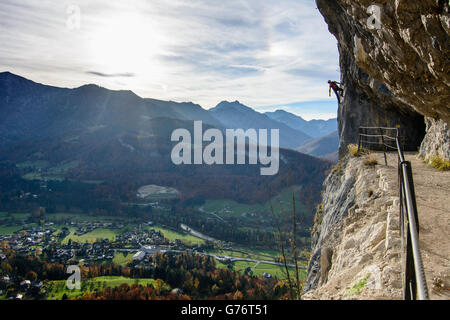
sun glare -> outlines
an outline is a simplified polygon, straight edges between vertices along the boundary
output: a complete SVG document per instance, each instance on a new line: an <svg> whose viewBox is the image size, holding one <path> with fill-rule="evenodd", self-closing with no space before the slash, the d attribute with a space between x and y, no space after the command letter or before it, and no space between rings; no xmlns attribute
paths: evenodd
<svg viewBox="0 0 450 320"><path fill-rule="evenodd" d="M149 67L152 62L152 58L160 49L160 39L159 30L149 21L137 15L126 15L108 19L105 24L100 27L94 33L92 39L92 52L95 64L101 68L102 72L115 73L136 73Z"/></svg>

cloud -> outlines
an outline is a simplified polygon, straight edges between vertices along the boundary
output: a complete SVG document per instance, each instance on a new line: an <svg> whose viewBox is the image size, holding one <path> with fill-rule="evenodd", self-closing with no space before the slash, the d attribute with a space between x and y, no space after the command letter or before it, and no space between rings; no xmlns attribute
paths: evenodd
<svg viewBox="0 0 450 320"><path fill-rule="evenodd" d="M136 75L133 73L124 73L108 74L100 72L94 71L87 71L86 74L97 75L95 76L106 77L133 77Z"/></svg>
<svg viewBox="0 0 450 320"><path fill-rule="evenodd" d="M205 107L212 107L222 100L238 100L250 106L287 105L295 102L328 99L328 79L339 79L337 46L314 2L310 0L165 0L113 2L105 0L80 0L72 1L81 8L81 29L72 31L66 27L67 13L67 3L44 0L24 0L19 3L12 0L2 0L0 6L0 69L18 73L39 82L68 87L76 87L92 81L107 88L132 90L141 96L169 100L193 101Z"/></svg>

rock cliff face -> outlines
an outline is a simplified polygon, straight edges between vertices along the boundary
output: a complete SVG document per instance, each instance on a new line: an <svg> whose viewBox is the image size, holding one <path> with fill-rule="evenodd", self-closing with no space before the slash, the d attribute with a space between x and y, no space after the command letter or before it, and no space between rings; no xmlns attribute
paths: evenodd
<svg viewBox="0 0 450 320"><path fill-rule="evenodd" d="M314 228L312 234L312 255L308 268L308 276L304 289L304 299L330 299L379 298L400 299L401 295L399 219L399 213L396 181L390 178L395 176L395 166L376 166L364 164L367 157L357 158L346 156L327 178L324 183L323 201L316 214ZM378 161L382 161L380 154Z"/></svg>
<svg viewBox="0 0 450 320"><path fill-rule="evenodd" d="M331 33L337 38L340 55L341 79L345 86L345 96L339 108L338 122L341 139L341 154L347 144L356 142L358 127L363 125L378 126L401 124L402 134L408 137L411 146L419 146L425 132L424 117L430 118L427 122L441 120L447 124L450 120L450 84L449 61L450 44L448 40L450 29L449 1L428 0L420 1L398 0L316 0L317 6L324 17ZM428 151L438 152L441 157L448 153L449 146L437 150L425 144L421 149L423 156L429 156ZM434 127L432 135L448 136L448 127L444 126ZM379 15L368 13L369 8L375 4L379 10Z"/></svg>
<svg viewBox="0 0 450 320"><path fill-rule="evenodd" d="M344 97L339 105L338 122L341 161L324 182L321 206L318 211L312 236L312 254L308 268L308 277L304 287L304 299L345 298L401 298L398 222L398 203L396 182L388 179L396 176L395 167L367 167L361 158L344 157L347 144L358 142L358 127L363 126L401 126L400 134L407 138L407 150L418 151L423 158L434 156L450 159L450 133L448 124L450 120L450 83L449 60L450 44L449 37L450 25L449 2L440 0L411 1L407 0L316 0L318 8L324 17L330 31L337 39L340 56L341 80L344 86Z"/></svg>
<svg viewBox="0 0 450 320"><path fill-rule="evenodd" d="M420 157L425 158L425 159L435 155L450 159L450 132L449 128L448 123L443 120L435 120L431 118L426 118L426 131L427 133L421 145L420 153Z"/></svg>

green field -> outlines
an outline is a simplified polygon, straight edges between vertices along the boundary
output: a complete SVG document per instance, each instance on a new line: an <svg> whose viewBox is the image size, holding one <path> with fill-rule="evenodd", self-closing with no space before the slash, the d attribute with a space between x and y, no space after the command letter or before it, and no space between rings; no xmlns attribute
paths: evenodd
<svg viewBox="0 0 450 320"><path fill-rule="evenodd" d="M199 211L212 214L217 214L220 218L235 217L243 217L243 214L247 214L247 219L257 220L257 217L250 217L249 214L254 213L258 213L266 216L271 215L270 205L272 204L275 213L279 214L282 213L290 213L292 209L292 193L291 188L286 188L278 195L272 198L264 204L254 204L252 205L239 203L232 200L207 200L205 204L197 207ZM296 206L300 212L304 210L304 208L299 198L299 194L302 186L294 186L293 188L295 196Z"/></svg>
<svg viewBox="0 0 450 320"><path fill-rule="evenodd" d="M65 237L63 241L61 242L64 244L68 243L69 239L70 239L79 243L91 242L95 242L98 239L108 239L112 241L115 239L116 235L120 233L120 231L109 229L99 228L87 233L80 236L79 236L75 234L75 230L73 228L69 228L70 232L71 231L69 235Z"/></svg>
<svg viewBox="0 0 450 320"><path fill-rule="evenodd" d="M21 220L29 218L32 215L29 213L11 213L9 214L5 212L1 212L0 215L0 221L8 221L13 219L16 220Z"/></svg>
<svg viewBox="0 0 450 320"><path fill-rule="evenodd" d="M265 253L259 252L258 251L258 250L246 248L245 249L241 248L239 252L238 251L224 250L219 249L209 250L207 251L210 253L227 256L239 257L257 259L271 261L273 261L281 255L282 254L277 251L273 250L262 251Z"/></svg>
<svg viewBox="0 0 450 320"><path fill-rule="evenodd" d="M22 230L23 228L23 226L4 226L0 225L0 235L11 235L17 231Z"/></svg>
<svg viewBox="0 0 450 320"><path fill-rule="evenodd" d="M286 278L285 274L285 270L284 267L273 265L268 264L260 263L256 268L253 273L258 276L262 275L264 273L268 273L280 279L284 279ZM306 279L306 270L300 269L299 272L299 276L300 280L302 280ZM295 273L295 268L289 268L289 272L291 277L294 277Z"/></svg>
<svg viewBox="0 0 450 320"><path fill-rule="evenodd" d="M159 231L164 234L165 237L170 241L174 241L178 239L185 243L191 243L197 245L199 245L205 243L205 241L201 239L195 237L188 234L184 234L180 233L167 229L157 226L150 226L147 228L151 229L155 229L153 230Z"/></svg>
<svg viewBox="0 0 450 320"><path fill-rule="evenodd" d="M50 167L50 163L45 160L40 160L36 161L27 161L16 164L17 167L22 168L32 169L33 171L27 173L21 178L28 180L42 180L44 179L56 181L63 181L67 172L71 169L76 167L79 165L79 161L77 160L66 162L61 163L53 167Z"/></svg>
<svg viewBox="0 0 450 320"><path fill-rule="evenodd" d="M130 253L128 254L120 252L116 252L112 261L114 263L118 265L124 266L131 262L134 255L134 253Z"/></svg>
<svg viewBox="0 0 450 320"><path fill-rule="evenodd" d="M236 261L232 263L234 270L244 273L248 267L252 268L254 276L261 276L265 273L269 273L274 277L276 277L281 280L286 279L285 271L284 267L280 266L263 263L260 263L254 268L256 264L255 262L241 261ZM299 269L299 276L302 281L306 278L306 270ZM223 263L216 260L216 264L218 268L226 268L229 266ZM289 272L292 278L295 273L295 268L289 268Z"/></svg>
<svg viewBox="0 0 450 320"><path fill-rule="evenodd" d="M75 298L80 297L87 291L92 292L97 289L97 290L101 290L104 288L109 287L113 288L125 283L131 286L133 284L139 284L145 286L149 284L153 284L155 280L153 279L137 279L127 278L120 276L102 276L83 281L80 290L75 289L73 290L69 290L66 285L66 281L64 280L50 281L47 285L47 299L52 300L61 300L64 294L66 294L68 298Z"/></svg>

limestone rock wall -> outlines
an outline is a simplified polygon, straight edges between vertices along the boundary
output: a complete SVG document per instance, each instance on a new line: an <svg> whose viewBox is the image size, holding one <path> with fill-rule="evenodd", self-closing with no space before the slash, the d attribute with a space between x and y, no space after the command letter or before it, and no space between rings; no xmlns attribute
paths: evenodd
<svg viewBox="0 0 450 320"><path fill-rule="evenodd" d="M366 125L379 126L400 124L404 135L408 136L412 146L418 147L422 140L425 129L423 116L448 123L450 119L450 84L449 61L450 43L449 38L450 24L449 5L448 1L434 0L412 1L408 0L316 0L317 6L324 17L331 33L337 38L340 55L341 79L345 86L345 96L339 108L338 122L341 139L340 151L342 155L347 143L356 143L358 127ZM380 21L379 28L372 28L368 8L375 4L380 10Z"/></svg>
<svg viewBox="0 0 450 320"><path fill-rule="evenodd" d="M421 145L419 155L424 159L428 159L434 156L444 157L442 158L450 159L450 132L448 124L443 120L435 120L432 118L425 118L426 125L426 129L427 133Z"/></svg>
<svg viewBox="0 0 450 320"><path fill-rule="evenodd" d="M401 135L408 138L406 150L419 151L422 157L427 158L434 156L450 159L450 81L449 62L450 45L449 36L450 27L449 0L316 0L317 6L329 27L329 31L337 38L340 57L341 81L344 86L344 97L339 105L338 116L341 161L324 182L321 205L316 216L312 237L312 254L308 268L308 277L304 287L304 299L386 298L391 299L401 298L400 253L398 222L398 203L396 182L388 179L396 176L396 166L366 166L363 158L345 157L347 144L358 142L358 127L363 126L401 126ZM374 21L374 11L367 11L374 4L380 13Z"/></svg>
<svg viewBox="0 0 450 320"><path fill-rule="evenodd" d="M346 156L324 182L323 202L317 211L312 238L312 255L308 268L308 277L304 287L304 299L398 299L402 298L401 283L399 220L399 201L396 195L397 185L387 177L395 176L394 167L364 165L365 157L357 158Z"/></svg>

